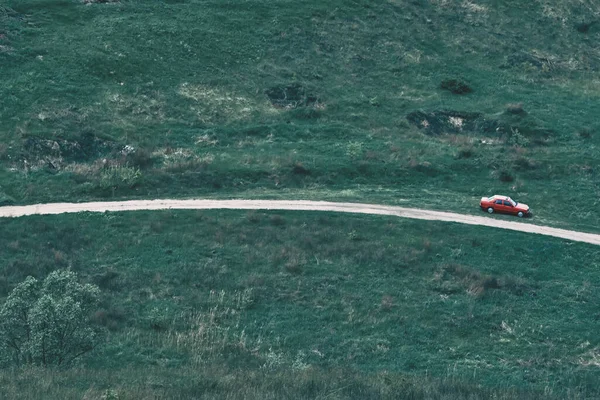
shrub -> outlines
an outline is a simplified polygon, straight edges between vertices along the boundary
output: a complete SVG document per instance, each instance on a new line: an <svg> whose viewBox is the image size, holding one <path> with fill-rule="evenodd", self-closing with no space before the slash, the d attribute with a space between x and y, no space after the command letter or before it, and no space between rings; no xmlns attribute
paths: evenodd
<svg viewBox="0 0 600 400"><path fill-rule="evenodd" d="M460 149L457 155L457 158L462 159L471 158L474 154L474 149L471 147L466 147Z"/></svg>
<svg viewBox="0 0 600 400"><path fill-rule="evenodd" d="M442 89L447 90L455 94L459 94L459 95L471 93L473 90L469 85L462 81L455 79L449 79L441 82L440 87Z"/></svg>
<svg viewBox="0 0 600 400"><path fill-rule="evenodd" d="M520 133L518 129L512 129L511 132L510 136L508 140L508 143L513 146L523 147L527 147L530 143L530 140L526 137Z"/></svg>
<svg viewBox="0 0 600 400"><path fill-rule="evenodd" d="M575 27L578 32L583 33L589 33L590 29L597 21L590 21L588 22L580 22L575 24Z"/></svg>
<svg viewBox="0 0 600 400"><path fill-rule="evenodd" d="M592 133L592 129L588 128L583 128L579 130L578 135L579 137L584 139L588 139L592 138L593 134Z"/></svg>
<svg viewBox="0 0 600 400"><path fill-rule="evenodd" d="M151 152L145 149L140 148L128 154L127 154L126 158L127 164L132 166L135 168L144 169L152 166L155 160Z"/></svg>
<svg viewBox="0 0 600 400"><path fill-rule="evenodd" d="M310 170L305 167L302 163L298 162L297 162L293 165L292 172L296 175L308 175L310 174Z"/></svg>
<svg viewBox="0 0 600 400"><path fill-rule="evenodd" d="M505 182L513 182L514 180L514 176L512 175L507 171L503 170L502 172L501 170L499 177L500 181Z"/></svg>
<svg viewBox="0 0 600 400"><path fill-rule="evenodd" d="M363 145L361 142L353 141L354 142L349 142L346 146L346 152L347 156L353 159L357 159L363 155Z"/></svg>
<svg viewBox="0 0 600 400"><path fill-rule="evenodd" d="M98 274L93 277L93 281L102 289L106 290L108 289L115 290L118 286L118 279L120 276L119 272L111 268L109 268Z"/></svg>
<svg viewBox="0 0 600 400"><path fill-rule="evenodd" d="M536 164L532 161L529 159L525 157L518 157L514 162L515 169L518 170L531 170L536 168Z"/></svg>
<svg viewBox="0 0 600 400"><path fill-rule="evenodd" d="M89 316L98 304L99 290L95 285L77 283L76 274L70 271L60 270L51 273L42 283L30 276L23 282L15 287L0 310L0 349L4 359L15 364L62 365L68 364L94 349L100 342L102 330L91 324Z"/></svg>

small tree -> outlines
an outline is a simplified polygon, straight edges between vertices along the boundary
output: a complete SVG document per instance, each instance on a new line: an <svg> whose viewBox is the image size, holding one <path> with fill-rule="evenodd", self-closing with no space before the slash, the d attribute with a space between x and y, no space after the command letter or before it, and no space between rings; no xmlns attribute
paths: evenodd
<svg viewBox="0 0 600 400"><path fill-rule="evenodd" d="M52 365L65 365L92 350L101 342L102 330L90 322L90 314L98 305L100 291L97 286L78 283L76 274L70 271L60 270L51 273L42 283L31 276L15 287L0 310L0 349L4 354L4 358L16 364L32 363L45 366Z"/></svg>

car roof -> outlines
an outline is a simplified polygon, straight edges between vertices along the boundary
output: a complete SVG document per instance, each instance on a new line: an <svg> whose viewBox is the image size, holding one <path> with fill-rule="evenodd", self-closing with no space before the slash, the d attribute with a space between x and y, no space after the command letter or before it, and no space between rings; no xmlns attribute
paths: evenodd
<svg viewBox="0 0 600 400"><path fill-rule="evenodd" d="M511 198L508 196L499 195L495 195L491 197L494 199L497 199L508 200Z"/></svg>

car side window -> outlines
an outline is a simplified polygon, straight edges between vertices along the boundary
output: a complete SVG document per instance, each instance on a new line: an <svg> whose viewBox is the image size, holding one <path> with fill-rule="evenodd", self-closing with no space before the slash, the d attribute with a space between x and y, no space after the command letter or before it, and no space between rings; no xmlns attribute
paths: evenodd
<svg viewBox="0 0 600 400"><path fill-rule="evenodd" d="M512 208L512 204L508 201L504 201L504 205L507 206L511 206Z"/></svg>
<svg viewBox="0 0 600 400"><path fill-rule="evenodd" d="M495 204L502 205L502 200L497 200L496 199Z"/></svg>

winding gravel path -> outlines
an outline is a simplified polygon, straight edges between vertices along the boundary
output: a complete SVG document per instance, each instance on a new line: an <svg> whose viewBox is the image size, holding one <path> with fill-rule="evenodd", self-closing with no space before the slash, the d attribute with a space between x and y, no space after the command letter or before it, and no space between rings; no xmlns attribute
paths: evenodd
<svg viewBox="0 0 600 400"><path fill-rule="evenodd" d="M139 200L107 202L71 203L55 203L21 206L0 207L0 217L17 217L38 214L52 214L73 213L86 211L91 212L178 209L221 209L256 210L283 210L324 211L367 214L387 215L414 219L444 221L506 229L557 237L574 241L600 245L600 235L511 221L500 220L487 216L475 216L444 212L410 208L372 204L296 200L165 200Z"/></svg>

